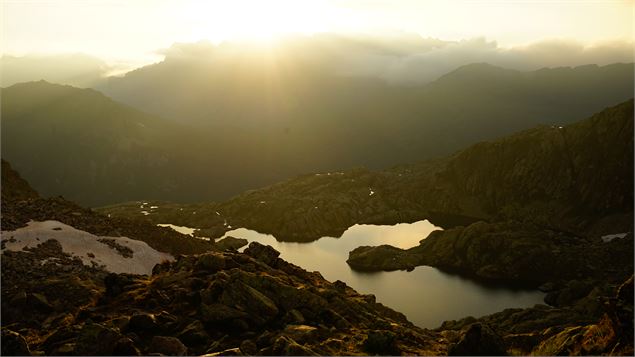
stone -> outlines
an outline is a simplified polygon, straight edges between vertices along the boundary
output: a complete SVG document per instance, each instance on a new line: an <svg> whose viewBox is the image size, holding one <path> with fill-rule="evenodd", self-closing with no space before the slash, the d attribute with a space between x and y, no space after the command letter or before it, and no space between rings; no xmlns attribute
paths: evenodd
<svg viewBox="0 0 635 357"><path fill-rule="evenodd" d="M177 337L184 343L189 346L198 345L203 344L209 340L209 336L205 329L203 325L200 320L195 320L189 324L179 333Z"/></svg>
<svg viewBox="0 0 635 357"><path fill-rule="evenodd" d="M179 339L175 337L163 336L154 336L150 344L149 350L152 352L156 352L161 353L165 355L172 356L183 356L187 355L187 348Z"/></svg>
<svg viewBox="0 0 635 357"><path fill-rule="evenodd" d="M258 348L256 344L251 340L244 340L240 345L240 351L245 355L252 355L252 356L258 353Z"/></svg>
<svg viewBox="0 0 635 357"><path fill-rule="evenodd" d="M274 342L272 348L272 354L275 355L303 356L314 356L319 355L309 348L302 346L292 339L288 337L284 336L279 336Z"/></svg>
<svg viewBox="0 0 635 357"><path fill-rule="evenodd" d="M124 291L125 287L134 283L134 279L131 275L123 274L109 273L104 279L104 284L106 288L106 295L110 297L114 297L120 294Z"/></svg>
<svg viewBox="0 0 635 357"><path fill-rule="evenodd" d="M37 293L27 294L27 304L43 312L50 312L54 309L53 308L49 302L45 295Z"/></svg>
<svg viewBox="0 0 635 357"><path fill-rule="evenodd" d="M30 356L31 352L27 343L23 336L18 333L2 327L1 340L1 356Z"/></svg>
<svg viewBox="0 0 635 357"><path fill-rule="evenodd" d="M119 333L102 325L94 323L88 323L83 326L76 341L74 352L77 355L93 356L96 355L112 355L116 342L122 337Z"/></svg>
<svg viewBox="0 0 635 357"><path fill-rule="evenodd" d="M136 313L131 316L128 324L128 328L133 331L146 332L155 330L158 326L154 315L146 313Z"/></svg>
<svg viewBox="0 0 635 357"><path fill-rule="evenodd" d="M222 293L219 300L222 304L230 306L241 306L249 315L249 317L255 321L264 322L271 320L278 314L279 310L275 303L262 293L250 286L240 281L236 281L228 285Z"/></svg>
<svg viewBox="0 0 635 357"><path fill-rule="evenodd" d="M132 340L128 337L121 337L115 344L113 350L113 355L122 356L140 356L141 353Z"/></svg>
<svg viewBox="0 0 635 357"><path fill-rule="evenodd" d="M364 350L372 354L385 355L400 355L400 351L397 345L396 340L396 336L393 332L385 330L381 330L375 331L369 333L363 343Z"/></svg>
<svg viewBox="0 0 635 357"><path fill-rule="evenodd" d="M222 254L216 253L208 253L199 256L196 265L196 269L203 269L208 270L212 272L216 272L225 269L226 265L226 258Z"/></svg>
<svg viewBox="0 0 635 357"><path fill-rule="evenodd" d="M241 348L230 348L232 349L227 349L222 351L206 354L201 356L201 357L224 356L242 356L243 354L240 349Z"/></svg>
<svg viewBox="0 0 635 357"><path fill-rule="evenodd" d="M280 253L276 250L270 246L261 244L257 242L251 242L248 247L244 251L244 253L272 267L277 260Z"/></svg>
<svg viewBox="0 0 635 357"><path fill-rule="evenodd" d="M200 311L201 319L206 322L221 322L245 317L249 316L245 313L230 307L223 304L200 304Z"/></svg>
<svg viewBox="0 0 635 357"><path fill-rule="evenodd" d="M284 328L283 333L284 335L289 337L301 344L302 343L310 341L316 337L318 328L306 325L288 325Z"/></svg>
<svg viewBox="0 0 635 357"><path fill-rule="evenodd" d="M296 309L295 309L288 310L283 319L284 322L291 324L302 324L306 321L304 317L301 312Z"/></svg>
<svg viewBox="0 0 635 357"><path fill-rule="evenodd" d="M492 356L499 355L506 355L506 350L502 338L486 325L479 323L474 323L469 326L462 334L458 342L452 345L448 349L448 355L457 355L461 356L472 355L488 355Z"/></svg>
<svg viewBox="0 0 635 357"><path fill-rule="evenodd" d="M237 238L229 236L215 242L215 246L222 251L235 251L244 246L248 244L248 240L243 238Z"/></svg>

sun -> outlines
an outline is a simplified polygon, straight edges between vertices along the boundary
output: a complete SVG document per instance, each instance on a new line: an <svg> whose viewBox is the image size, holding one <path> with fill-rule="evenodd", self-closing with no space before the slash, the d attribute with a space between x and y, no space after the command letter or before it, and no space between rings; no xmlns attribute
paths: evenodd
<svg viewBox="0 0 635 357"><path fill-rule="evenodd" d="M241 39L246 40L269 41L284 35L301 34L309 34L330 31L328 2L318 1L268 0L235 0L231 1L190 1L186 9L186 16L190 26L193 30L193 36L218 42L228 40Z"/></svg>

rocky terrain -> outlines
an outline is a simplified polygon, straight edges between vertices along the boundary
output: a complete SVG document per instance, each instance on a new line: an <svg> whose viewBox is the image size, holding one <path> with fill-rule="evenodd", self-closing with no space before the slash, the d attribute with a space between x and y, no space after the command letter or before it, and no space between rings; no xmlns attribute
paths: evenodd
<svg viewBox="0 0 635 357"><path fill-rule="evenodd" d="M47 198L41 198L11 167L6 161L2 160L2 202L1 223L3 231L11 231L26 226L29 221L45 221L50 220L62 222L77 229L101 236L124 236L145 242L151 247L159 251L169 253L173 255L199 253L216 249L212 243L190 237L179 233L169 228L158 227L146 221L127 218L110 217L80 206L61 197Z"/></svg>
<svg viewBox="0 0 635 357"><path fill-rule="evenodd" d="M342 282L328 282L317 272L308 272L277 257L278 253L269 247L252 242L244 253L210 253L194 256L182 256L176 261L155 266L152 276L107 273L84 265L61 254L58 246L50 241L25 252L5 252L2 257L2 355L191 355L388 355L411 354L423 355L520 354L633 354L632 277L626 284L598 287L571 305L556 307L540 305L527 309L511 309L479 319L468 317L459 321L448 321L436 330L421 329L409 323L403 315L375 302L374 296L359 294ZM53 256L58 257L64 265L41 264Z"/></svg>
<svg viewBox="0 0 635 357"><path fill-rule="evenodd" d="M624 237L605 242L599 238L589 239L557 231L549 230L533 225L510 222L492 223L478 222L468 226L433 232L416 247L405 250L390 246L359 247L350 252L347 262L354 269L368 271L410 269L420 265L427 265L483 279L523 282L536 286L549 282L585 279L621 281L633 273L633 232L627 233Z"/></svg>
<svg viewBox="0 0 635 357"><path fill-rule="evenodd" d="M455 211L464 214L477 213L486 220L432 234L418 246L407 251L385 247L360 247L349 253L348 264L360 270L383 270L406 269L418 265L430 265L484 278L533 281L539 283L585 277L623 279L633 271L633 100L619 106L608 109L586 120L561 128L540 128L494 142L480 144L457 154L439 175L438 183L452 186L454 195L438 192L433 200L456 206ZM605 238L618 233L620 238L605 242Z"/></svg>
<svg viewBox="0 0 635 357"><path fill-rule="evenodd" d="M139 209L140 201L99 208L98 211L118 217L135 217L155 223L171 223L200 229L200 236L219 237L233 228L242 227L273 235L280 241L310 241L325 236L339 236L351 226L358 223L379 224L393 224L428 219L445 228L468 225L481 220L492 222L518 221L585 238L598 238L602 235L632 231L633 213L633 100L606 109L589 118L567 126L542 126L494 141L479 143L446 158L379 171L362 169L306 175L257 190L249 191L221 203L182 204L151 202L156 208L152 210Z"/></svg>
<svg viewBox="0 0 635 357"><path fill-rule="evenodd" d="M404 315L376 302L373 295L360 294L340 281L328 282L317 272L308 272L281 259L273 248L252 242L244 253L212 251L193 255L178 255L176 261L157 264L150 275L114 274L97 267L83 264L82 260L64 252L57 240L48 240L20 251L2 250L2 355L375 355L417 354L422 355L521 354L633 354L633 276L625 282L584 283L550 287L549 306L540 305L527 309L511 309L478 319L467 317L459 321L448 321L436 330L421 329L409 322ZM41 199L8 165L3 164L2 203L3 241L5 223L20 226L20 222L47 217L97 232L107 226L145 238L149 245L155 235L164 238L154 245L175 249L173 245L160 242L187 239L197 242L182 249L193 249L204 242L172 232L146 223L121 218L113 220L60 199L50 201ZM228 240L227 245L242 244L237 240ZM211 242L204 247L218 248Z"/></svg>

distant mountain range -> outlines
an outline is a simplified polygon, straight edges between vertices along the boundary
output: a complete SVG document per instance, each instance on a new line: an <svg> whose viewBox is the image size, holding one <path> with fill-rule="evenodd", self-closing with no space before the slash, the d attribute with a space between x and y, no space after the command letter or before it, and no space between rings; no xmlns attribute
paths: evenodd
<svg viewBox="0 0 635 357"><path fill-rule="evenodd" d="M90 88L85 90L42 82L23 83L2 89L2 153L38 191L45 195L63 195L82 204L93 206L138 199L151 199L187 202L225 199L247 189L259 187L303 173L339 170L362 166L374 169L415 162L448 154L470 144L542 124L563 125L629 98L633 92L633 64L547 69L531 72L522 72L481 64L464 66L425 86L394 86L377 79L332 75L311 67L308 62L278 63L278 76L275 80L266 76L270 68L259 68L252 63L237 62L220 70L208 61L166 61L134 71L121 78L112 78L102 90L117 102Z"/></svg>

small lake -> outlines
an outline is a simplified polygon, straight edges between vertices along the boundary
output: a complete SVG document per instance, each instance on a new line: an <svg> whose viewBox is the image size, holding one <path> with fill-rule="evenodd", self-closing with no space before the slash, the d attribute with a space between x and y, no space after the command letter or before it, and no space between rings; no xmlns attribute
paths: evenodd
<svg viewBox="0 0 635 357"><path fill-rule="evenodd" d="M534 290L484 285L472 280L455 275L442 272L432 267L420 266L410 272L402 271L368 273L353 271L346 263L348 252L359 246L388 244L402 248L409 248L415 246L431 232L439 228L426 220L408 224L399 224L392 226L370 225L353 225L339 238L325 237L309 243L279 242L273 236L242 228L229 231L224 235L259 242L273 247L281 253L280 257L309 271L318 271L329 281L342 280L359 292L367 294L374 294L378 301L406 315L410 321L421 327L430 328L438 327L443 321L463 318L469 316L479 317L509 308L529 307L543 302L544 293Z"/></svg>

